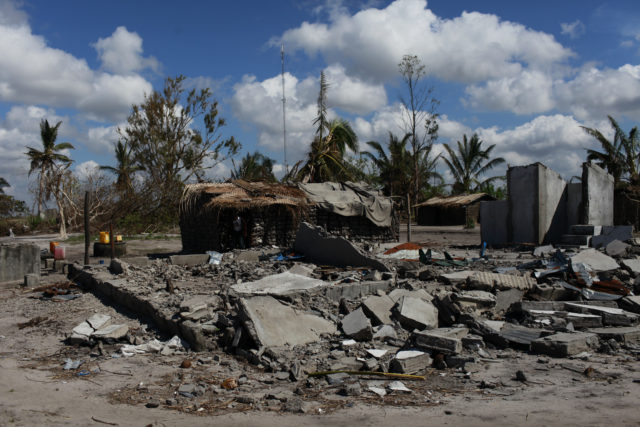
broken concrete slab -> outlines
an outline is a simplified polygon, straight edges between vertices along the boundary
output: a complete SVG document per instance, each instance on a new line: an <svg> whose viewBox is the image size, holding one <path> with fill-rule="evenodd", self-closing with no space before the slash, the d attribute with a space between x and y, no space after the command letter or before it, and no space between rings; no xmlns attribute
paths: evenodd
<svg viewBox="0 0 640 427"><path fill-rule="evenodd" d="M395 303L392 299L385 295L383 296L371 296L365 299L362 304L362 308L364 312L372 321L373 325L389 324L392 323L391 315L391 311Z"/></svg>
<svg viewBox="0 0 640 427"><path fill-rule="evenodd" d="M311 277L313 273L314 269L313 267L306 265L298 263L299 264L296 264L287 271L290 273L295 274L307 277Z"/></svg>
<svg viewBox="0 0 640 427"><path fill-rule="evenodd" d="M433 296L423 289L411 290L399 288L396 288L387 295L391 298L396 304L402 297L407 296L420 299L429 302L433 301Z"/></svg>
<svg viewBox="0 0 640 427"><path fill-rule="evenodd" d="M285 272L265 277L259 280L251 282L245 282L231 286L231 289L239 294L268 295L288 295L301 292L328 286L327 282L317 279L297 274L287 271Z"/></svg>
<svg viewBox="0 0 640 427"><path fill-rule="evenodd" d="M509 290L500 291L496 292L496 304L494 310L498 313L504 312L508 310L511 305L516 302L521 301L524 294L523 290L515 289L507 289Z"/></svg>
<svg viewBox="0 0 640 427"><path fill-rule="evenodd" d="M87 319L86 322L95 330L99 329L107 325L110 320L111 320L111 316L103 314L97 313Z"/></svg>
<svg viewBox="0 0 640 427"><path fill-rule="evenodd" d="M324 295L331 300L338 301L343 298L350 299L354 299L378 293L380 291L386 292L393 285L393 281L382 281L378 282L372 281L368 281L364 282L342 283L325 287Z"/></svg>
<svg viewBox="0 0 640 427"><path fill-rule="evenodd" d="M450 273L443 274L439 276L439 279L450 285L456 285L462 283L466 283L468 278L479 272L470 270L464 270L462 271L458 271Z"/></svg>
<svg viewBox="0 0 640 427"><path fill-rule="evenodd" d="M419 330L436 328L438 325L438 309L432 304L423 300L414 297L404 296L398 301L394 307L396 315L401 324L405 329L410 330L419 329Z"/></svg>
<svg viewBox="0 0 640 427"><path fill-rule="evenodd" d="M489 291L494 289L497 290L518 289L527 291L536 285L536 279L528 276L521 276L484 272L478 272L468 278L467 284L470 289L473 289Z"/></svg>
<svg viewBox="0 0 640 427"><path fill-rule="evenodd" d="M105 326L95 331L91 336L99 339L108 340L106 339L114 340L118 340L123 338L127 335L128 331L128 326L123 324L114 324Z"/></svg>
<svg viewBox="0 0 640 427"><path fill-rule="evenodd" d="M293 308L282 303L270 296L257 296L248 298L241 298L237 304L246 330L258 348L263 347L276 347L301 345L320 340L320 334L333 334L337 331L335 324L316 315L297 311Z"/></svg>
<svg viewBox="0 0 640 427"><path fill-rule="evenodd" d="M620 306L620 307L628 311L636 314L640 314L640 296L627 296L618 301Z"/></svg>
<svg viewBox="0 0 640 427"><path fill-rule="evenodd" d="M406 350L402 351L399 351L391 361L389 367L390 372L408 374L416 374L427 368L432 364L432 360L429 354L418 350Z"/></svg>
<svg viewBox="0 0 640 427"><path fill-rule="evenodd" d="M632 239L633 226L629 225L620 225L618 226L603 226L600 234L592 237L591 242L592 246L597 249L607 245L615 240L626 241Z"/></svg>
<svg viewBox="0 0 640 427"><path fill-rule="evenodd" d="M622 266L630 272L635 276L640 275L640 259L636 258L634 259L625 259L621 261Z"/></svg>
<svg viewBox="0 0 640 427"><path fill-rule="evenodd" d="M367 256L350 242L344 238L328 235L321 228L313 226L303 221L299 227L294 244L294 250L305 255L306 260L317 264L328 265L332 265L340 267L358 267L363 266L373 268L382 271L389 271L385 264L374 258Z"/></svg>
<svg viewBox="0 0 640 427"><path fill-rule="evenodd" d="M464 307L469 306L480 309L485 308L489 308L493 307L496 303L496 296L490 292L475 290L470 291L463 291L457 294L456 301Z"/></svg>
<svg viewBox="0 0 640 427"><path fill-rule="evenodd" d="M621 241L616 239L606 245L605 250L606 254L612 257L620 257L626 255L627 250L631 246Z"/></svg>
<svg viewBox="0 0 640 427"><path fill-rule="evenodd" d="M636 342L640 341L640 327L610 327L606 328L597 328L589 329L588 332L596 334L601 339L614 339L619 342L629 343Z"/></svg>
<svg viewBox="0 0 640 427"><path fill-rule="evenodd" d="M596 334L584 332L576 332L574 333L559 333L551 335L534 340L531 344L531 349L534 353L543 354L555 357L566 357L577 354L584 351L587 351L598 344L598 338Z"/></svg>
<svg viewBox="0 0 640 427"><path fill-rule="evenodd" d="M598 327L602 326L602 316L594 314L577 313L565 311L543 310L529 310L528 313L535 319L554 319L552 318L566 319L567 322L571 322L576 329L582 329Z"/></svg>
<svg viewBox="0 0 640 427"><path fill-rule="evenodd" d="M397 335L395 329L390 325L383 325L378 328L378 330L373 334L373 339L397 338Z"/></svg>
<svg viewBox="0 0 640 427"><path fill-rule="evenodd" d="M574 256L570 260L571 264L574 265L580 263L588 265L591 269L597 272L616 270L620 267L614 259L592 248L583 251Z"/></svg>
<svg viewBox="0 0 640 427"><path fill-rule="evenodd" d="M358 341L367 341L373 339L373 334L370 319L363 313L365 312L360 308L350 313L342 319L341 324L344 334Z"/></svg>
<svg viewBox="0 0 640 427"><path fill-rule="evenodd" d="M635 324L640 320L640 315L630 312L624 310L619 308L603 306L591 305L576 303L565 303L566 310L582 313L588 313L601 315L605 326L627 326Z"/></svg>
<svg viewBox="0 0 640 427"><path fill-rule="evenodd" d="M549 334L549 332L541 329L528 328L522 326L505 323L499 333L502 338L513 345L525 346L527 349L531 343L531 342L541 337L543 333Z"/></svg>
<svg viewBox="0 0 640 427"><path fill-rule="evenodd" d="M210 256L207 254L187 254L185 255L173 255L169 256L169 260L172 265L191 266L195 266L207 264Z"/></svg>
<svg viewBox="0 0 640 427"><path fill-rule="evenodd" d="M223 307L224 302L220 296L216 295L200 295L192 297L183 300L180 304L180 312L194 312L205 309L210 308L217 310Z"/></svg>
<svg viewBox="0 0 640 427"><path fill-rule="evenodd" d="M462 352L462 338L467 335L469 331L467 328L457 327L453 327L451 328L441 328L425 331L416 331L412 334L412 338L416 347L430 351L441 352L447 354L456 354Z"/></svg>

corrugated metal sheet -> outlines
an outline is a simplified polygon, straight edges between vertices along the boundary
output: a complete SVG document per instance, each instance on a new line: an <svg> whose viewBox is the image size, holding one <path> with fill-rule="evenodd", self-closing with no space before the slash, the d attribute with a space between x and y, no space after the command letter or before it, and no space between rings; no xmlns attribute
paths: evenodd
<svg viewBox="0 0 640 427"><path fill-rule="evenodd" d="M485 193L477 193L473 194L445 197L432 197L431 199L413 206L416 207L430 206L435 207L458 207L467 205L484 198L488 200L496 200L492 197Z"/></svg>

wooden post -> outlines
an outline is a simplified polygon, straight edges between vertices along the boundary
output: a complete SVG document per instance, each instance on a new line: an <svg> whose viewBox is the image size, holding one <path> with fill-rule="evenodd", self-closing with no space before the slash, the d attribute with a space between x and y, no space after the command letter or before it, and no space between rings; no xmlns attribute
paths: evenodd
<svg viewBox="0 0 640 427"><path fill-rule="evenodd" d="M84 261L84 265L89 265L89 258L90 236L90 228L89 230L90 224L89 214L90 200L90 195L89 191L86 191L84 201L84 224L85 242Z"/></svg>
<svg viewBox="0 0 640 427"><path fill-rule="evenodd" d="M110 227L109 232L110 236L111 254L111 259L114 259L115 257L115 245L113 231L113 224L114 223L110 222Z"/></svg>
<svg viewBox="0 0 640 427"><path fill-rule="evenodd" d="M410 195L411 194L407 193L407 242L411 242L411 210L410 199Z"/></svg>

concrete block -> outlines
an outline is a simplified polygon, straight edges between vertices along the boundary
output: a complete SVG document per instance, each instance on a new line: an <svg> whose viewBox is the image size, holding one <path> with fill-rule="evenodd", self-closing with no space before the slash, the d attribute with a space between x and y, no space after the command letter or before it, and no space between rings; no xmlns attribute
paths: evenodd
<svg viewBox="0 0 640 427"><path fill-rule="evenodd" d="M115 258L111 260L109 268L112 274L117 275L124 274L128 274L129 272L129 268L127 263L119 259Z"/></svg>
<svg viewBox="0 0 640 427"><path fill-rule="evenodd" d="M470 306L478 309L489 308L495 306L496 302L496 296L490 292L475 290L470 291L463 291L456 295L456 300L462 307Z"/></svg>
<svg viewBox="0 0 640 427"><path fill-rule="evenodd" d="M169 260L172 265L193 266L203 265L209 262L209 254L187 254L185 255L173 255L169 257Z"/></svg>
<svg viewBox="0 0 640 427"><path fill-rule="evenodd" d="M450 273L442 274L438 278L447 284L451 285L455 285L463 283L466 283L467 279L477 273L477 271L467 270L462 271L458 271Z"/></svg>
<svg viewBox="0 0 640 427"><path fill-rule="evenodd" d="M622 226L603 226L601 234L592 238L591 242L593 247L597 249L607 245L615 240L626 241L632 239L633 226L629 225L624 225Z"/></svg>
<svg viewBox="0 0 640 427"><path fill-rule="evenodd" d="M373 334L370 320L366 316L361 308L350 313L342 319L341 324L344 334L358 341L367 341L373 339Z"/></svg>
<svg viewBox="0 0 640 427"><path fill-rule="evenodd" d="M410 331L416 329L420 330L437 328L438 324L438 311L433 304L413 297L405 296L394 305L396 316L404 328Z"/></svg>
<svg viewBox="0 0 640 427"><path fill-rule="evenodd" d="M386 295L384 296L371 296L364 300L362 304L362 308L364 312L372 321L373 325L388 324L392 323L391 316L391 311L394 305L394 301Z"/></svg>
<svg viewBox="0 0 640 427"><path fill-rule="evenodd" d="M499 333L501 337L512 345L524 346L528 349L531 342L539 338L545 331L541 329L536 329L524 327L507 323L505 323Z"/></svg>
<svg viewBox="0 0 640 427"><path fill-rule="evenodd" d="M19 281L23 280L26 274L40 274L40 250L38 246L34 244L12 244L0 244L0 283L4 282Z"/></svg>
<svg viewBox="0 0 640 427"><path fill-rule="evenodd" d="M238 308L246 330L258 348L262 346L269 347L281 347L286 345L293 346L318 341L323 333L332 334L336 332L336 327L334 323L313 314L299 312L291 307L283 304L271 296L256 296L248 298L241 298L238 303Z"/></svg>
<svg viewBox="0 0 640 427"><path fill-rule="evenodd" d="M389 367L390 372L408 374L416 374L431 366L432 360L429 354L418 350L405 350L403 351L399 351L391 361Z"/></svg>
<svg viewBox="0 0 640 427"><path fill-rule="evenodd" d="M608 328L597 328L589 329L588 332L596 334L600 339L608 340L613 338L617 341L627 343L631 343L640 341L640 327L610 327Z"/></svg>
<svg viewBox="0 0 640 427"><path fill-rule="evenodd" d="M379 329L373 334L373 339L380 339L382 340L386 338L397 338L397 335L395 329L390 325L383 325L379 327Z"/></svg>
<svg viewBox="0 0 640 427"><path fill-rule="evenodd" d="M58 273L63 273L64 270L64 266L67 262L64 260L55 260L53 270Z"/></svg>
<svg viewBox="0 0 640 427"><path fill-rule="evenodd" d="M441 328L425 331L415 331L412 335L415 346L421 349L449 354L456 354L462 352L462 338L468 334L468 328Z"/></svg>
<svg viewBox="0 0 640 427"><path fill-rule="evenodd" d="M595 249L589 249L582 251L570 259L571 264L576 265L574 264L581 263L586 264L593 270L597 272L615 270L619 268L619 266L614 259L602 253Z"/></svg>
<svg viewBox="0 0 640 427"><path fill-rule="evenodd" d="M567 357L590 349L598 344L598 338L596 334L584 332L578 332L574 333L559 333L551 335L534 340L531 344L531 351L538 354L544 354L555 357Z"/></svg>
<svg viewBox="0 0 640 427"><path fill-rule="evenodd" d="M621 241L616 239L606 245L605 250L606 254L612 257L620 257L626 255L627 250L631 246Z"/></svg>
<svg viewBox="0 0 640 427"><path fill-rule="evenodd" d="M388 271L388 267L383 263L376 259L368 256L363 253L350 242L342 237L323 235L321 228L314 227L307 223L302 222L297 233L294 245L294 250L305 255L307 260L316 264L328 265L332 265L340 267L369 267L381 271Z"/></svg>
<svg viewBox="0 0 640 427"><path fill-rule="evenodd" d="M528 276L521 276L483 272L479 272L469 277L468 282L468 288L482 290L495 290L518 289L526 291L534 287L537 283L536 279Z"/></svg>
<svg viewBox="0 0 640 427"><path fill-rule="evenodd" d="M54 267L54 258L46 258L45 261L45 268L49 270L52 270Z"/></svg>
<svg viewBox="0 0 640 427"><path fill-rule="evenodd" d="M26 274L24 277L24 282L23 286L26 287L36 287L39 285L40 281L40 275L38 274Z"/></svg>

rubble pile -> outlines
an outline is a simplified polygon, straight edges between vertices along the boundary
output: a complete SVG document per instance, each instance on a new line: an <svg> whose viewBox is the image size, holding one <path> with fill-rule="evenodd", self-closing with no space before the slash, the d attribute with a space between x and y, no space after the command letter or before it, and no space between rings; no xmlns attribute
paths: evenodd
<svg viewBox="0 0 640 427"><path fill-rule="evenodd" d="M269 248L229 252L209 263L201 254L148 262L146 266L128 265L125 260L115 260L109 268L72 266L69 276L86 287L140 311L167 334L179 335L192 350L214 352L218 361L229 359L253 366L253 391L271 381L290 383L298 397L318 398L329 390L341 395L380 398L388 394L425 393L422 402L433 401L434 371L456 379L456 387L496 388L475 376L483 363L499 363L501 359L517 353L534 355L547 364L547 357L591 359L613 354L636 360L640 357L640 296L640 245L634 238L625 242L615 241L600 249L557 249L549 246L525 250L476 251L468 248L422 248L406 244L389 251L389 246L366 251L356 248L366 262L356 268L321 265L278 255L279 251ZM180 400L224 391L220 384L175 382L170 383ZM281 399L267 394L243 398L250 406L269 407L274 399L282 410L304 411L305 403L297 398ZM102 318L90 319L74 329L70 342L86 342L105 334ZM122 353L161 352L164 347L158 342L138 347L129 344ZM110 332L127 341L125 325L111 325ZM248 382L246 370L228 376L243 384ZM339 257L344 245L337 242L332 256ZM406 258L373 255L401 253ZM382 263L386 272L370 267ZM521 370L517 381L527 381ZM323 250L332 251L331 242Z"/></svg>

